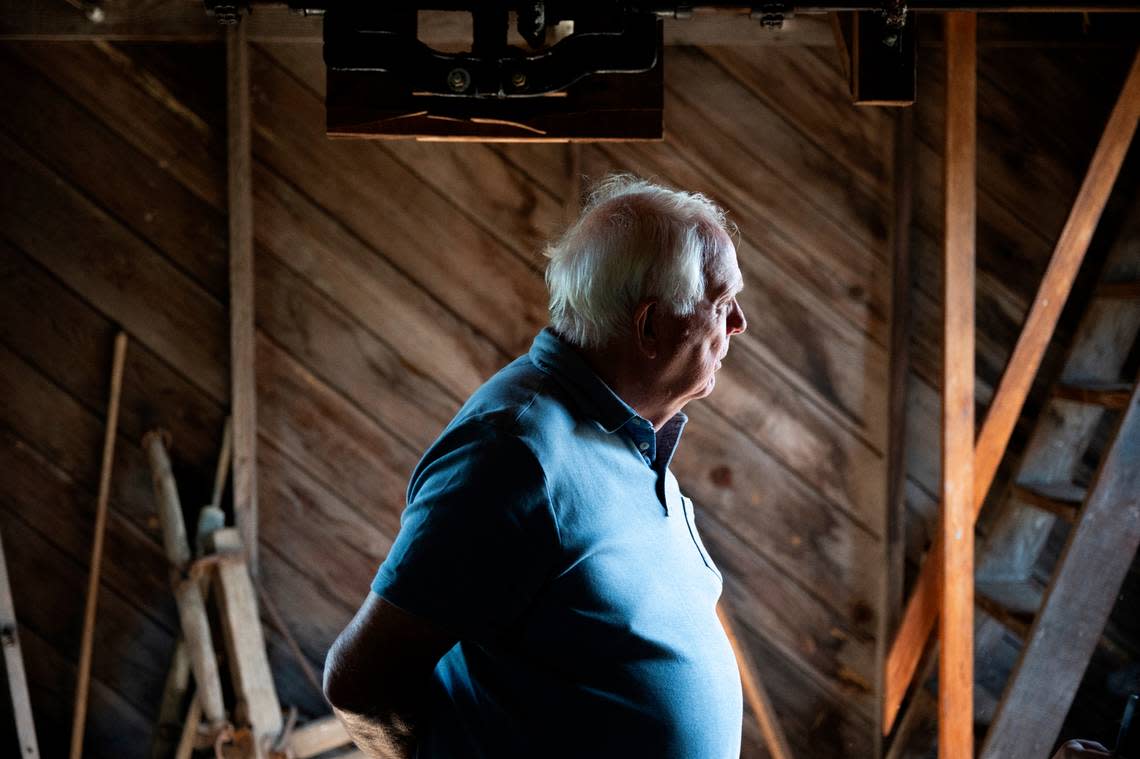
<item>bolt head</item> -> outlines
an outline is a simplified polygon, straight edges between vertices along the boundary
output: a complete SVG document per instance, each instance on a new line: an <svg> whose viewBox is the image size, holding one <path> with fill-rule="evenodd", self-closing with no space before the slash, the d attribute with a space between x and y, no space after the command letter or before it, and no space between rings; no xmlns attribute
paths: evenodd
<svg viewBox="0 0 1140 759"><path fill-rule="evenodd" d="M470 75L465 69L457 68L449 72L447 80L448 85L451 90L458 93L464 92L469 88L471 80Z"/></svg>
<svg viewBox="0 0 1140 759"><path fill-rule="evenodd" d="M519 88L525 86L527 79L526 74L520 71L515 71L511 77L511 82L514 87Z"/></svg>

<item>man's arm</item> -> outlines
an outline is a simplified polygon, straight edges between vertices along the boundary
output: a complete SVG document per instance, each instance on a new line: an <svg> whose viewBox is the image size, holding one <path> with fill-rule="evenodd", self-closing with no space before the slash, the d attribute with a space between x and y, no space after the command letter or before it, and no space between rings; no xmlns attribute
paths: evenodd
<svg viewBox="0 0 1140 759"><path fill-rule="evenodd" d="M330 648L324 670L324 693L356 744L370 756L386 759L401 759L414 756L416 743L423 727L423 713L428 687L436 663L457 640L430 623L391 604L373 592L366 599L358 612Z"/></svg>

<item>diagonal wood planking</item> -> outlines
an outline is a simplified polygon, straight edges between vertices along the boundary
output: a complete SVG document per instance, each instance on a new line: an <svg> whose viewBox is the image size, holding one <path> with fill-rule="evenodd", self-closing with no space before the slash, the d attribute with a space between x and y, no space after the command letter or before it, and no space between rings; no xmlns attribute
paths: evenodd
<svg viewBox="0 0 1140 759"><path fill-rule="evenodd" d="M405 478L421 447L480 380L525 346L545 314L537 247L562 220L572 167L562 146L464 146L443 152L421 145L383 147L324 143L317 123L283 123L280 107L319 116L319 93L291 57L269 47L254 49L255 169L262 489L265 540L297 550L264 552L266 584L314 661L347 617L395 531ZM741 249L751 275L775 277L749 307L776 325L744 346L726 369L722 398L698 410L682 477L704 507L712 551L736 572L726 591L748 601L741 622L785 686L776 705L804 745L819 745L823 755L857 754L869 734L875 548L881 443L876 428L884 359L881 346L881 221L869 212L879 191L828 180L819 194L793 180L826 171L827 129L815 121L811 140L796 137L805 127L747 82L719 84L794 150L772 159L783 187L761 204L750 198L753 180L713 153L700 154L703 104L685 103L673 157L647 146L638 160L666 179L696 177L713 195L738 204L741 226L761 230L784 218L789 226ZM100 44L63 46L9 45L0 51L0 66L25 80L0 150L31 195L4 212L24 280L37 280L48 302L74 300L95 335L119 318L142 339L148 378L166 376L167 396L135 397L133 425L169 420L186 447L189 486L205 490L227 368L214 354L224 342L224 231L220 136L220 49ZM62 384L54 390L89 405L82 429L95 429L94 394L53 349L26 342L19 350ZM116 499L143 541L154 538L138 466L124 471ZM77 145L40 133L26 111L46 108L82 135ZM752 161L760 160L763 131L751 135L728 125L720 131ZM728 78L725 67L698 51L687 51L683 71ZM30 421L20 430L50 452L72 455L63 437L53 443ZM611 166L633 163L638 149L620 147L597 153ZM82 268L62 254L81 239L93 249ZM22 214L63 230L19 230ZM314 519L329 529L311 543L300 538ZM126 193L108 178L121 166L132 184ZM788 71L821 67L783 53ZM850 188L856 211L831 205ZM147 286L174 299L147 299L136 291ZM856 184L875 169L847 167ZM798 348L808 324L814 350ZM180 397L202 413L182 414ZM814 228L834 238L819 245ZM832 352L821 364L814 349ZM682 77L674 90L692 90Z"/></svg>

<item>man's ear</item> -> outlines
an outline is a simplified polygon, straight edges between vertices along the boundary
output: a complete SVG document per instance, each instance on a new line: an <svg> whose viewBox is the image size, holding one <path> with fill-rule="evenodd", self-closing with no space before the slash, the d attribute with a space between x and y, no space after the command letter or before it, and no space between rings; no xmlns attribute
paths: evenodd
<svg viewBox="0 0 1140 759"><path fill-rule="evenodd" d="M634 318L635 335L639 351L647 358L651 359L656 358L658 350L658 330L657 317L659 313L658 303L654 298L639 303L635 311Z"/></svg>

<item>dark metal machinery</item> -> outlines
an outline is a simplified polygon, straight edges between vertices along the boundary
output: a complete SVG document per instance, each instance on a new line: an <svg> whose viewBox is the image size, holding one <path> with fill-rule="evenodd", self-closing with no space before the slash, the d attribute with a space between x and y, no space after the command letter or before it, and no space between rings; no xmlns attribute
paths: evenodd
<svg viewBox="0 0 1140 759"><path fill-rule="evenodd" d="M288 0L288 6L298 13L323 15L329 134L335 136L414 137L432 139L577 140L662 138L663 103L662 18L690 18L698 9L691 4L608 0L463 1L355 0ZM915 11L966 10L985 12L1082 11L1114 12L1140 9L1138 3L1113 0L1094 2L945 2L937 0L816 0L812 2L717 3L715 10L739 14L744 22L777 29L797 13L836 12L837 39L844 51L854 101L861 104L908 105L915 99ZM418 11L464 11L472 20L470 50L443 53L426 45L417 36ZM282 5L287 3L203 1L208 12L223 23L234 23L254 5ZM520 44L508 43L512 17Z"/></svg>

